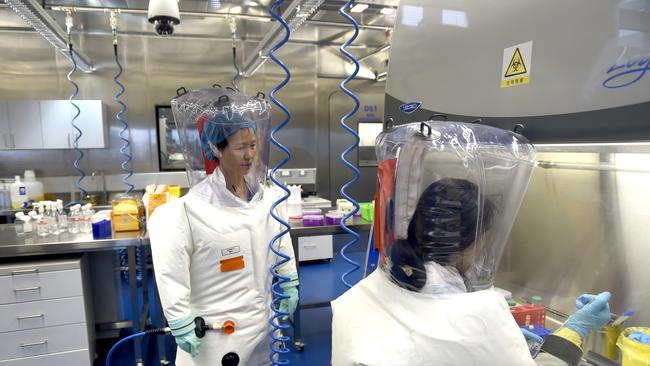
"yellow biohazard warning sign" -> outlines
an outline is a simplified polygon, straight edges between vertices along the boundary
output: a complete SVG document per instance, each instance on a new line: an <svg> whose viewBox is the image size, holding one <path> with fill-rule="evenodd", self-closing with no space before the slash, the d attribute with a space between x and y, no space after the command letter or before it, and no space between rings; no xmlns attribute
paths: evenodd
<svg viewBox="0 0 650 366"><path fill-rule="evenodd" d="M519 48L516 48L504 77L509 77L527 73L525 64L520 52Z"/></svg>
<svg viewBox="0 0 650 366"><path fill-rule="evenodd" d="M504 51L501 79L501 88L524 85L530 83L532 45L532 41L530 41L525 43L506 48Z"/></svg>

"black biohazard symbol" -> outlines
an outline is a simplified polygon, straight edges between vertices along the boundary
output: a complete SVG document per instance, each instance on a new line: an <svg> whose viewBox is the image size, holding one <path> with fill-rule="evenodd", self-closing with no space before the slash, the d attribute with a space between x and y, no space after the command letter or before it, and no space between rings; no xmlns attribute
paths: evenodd
<svg viewBox="0 0 650 366"><path fill-rule="evenodd" d="M526 73L527 71L524 61L518 47L516 49L510 62L507 71L506 69L505 77L509 77L518 75Z"/></svg>

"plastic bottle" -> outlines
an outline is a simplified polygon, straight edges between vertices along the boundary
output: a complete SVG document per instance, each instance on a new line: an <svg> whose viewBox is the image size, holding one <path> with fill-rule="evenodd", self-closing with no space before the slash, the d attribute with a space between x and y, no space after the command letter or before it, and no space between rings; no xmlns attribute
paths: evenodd
<svg viewBox="0 0 650 366"><path fill-rule="evenodd" d="M23 221L23 232L26 234L31 234L33 231L33 223L32 225L33 220L30 216L24 215L19 218Z"/></svg>
<svg viewBox="0 0 650 366"><path fill-rule="evenodd" d="M15 180L13 184L11 184L10 190L11 204L14 209L18 209L23 207L24 202L28 201L27 198L26 188L21 180L19 175L15 175Z"/></svg>
<svg viewBox="0 0 650 366"><path fill-rule="evenodd" d="M83 206L83 208L81 217L82 219L82 226L80 227L80 231L84 233L88 233L92 232L92 216L94 215L94 211L92 210L92 206L91 204L87 204Z"/></svg>
<svg viewBox="0 0 650 366"><path fill-rule="evenodd" d="M79 210L79 205L73 205L70 209L70 213L68 227L68 231L73 234L79 233L79 213L78 208Z"/></svg>
<svg viewBox="0 0 650 366"><path fill-rule="evenodd" d="M47 236L49 233L49 222L44 216L44 209L43 205L39 205L38 210L38 215L35 216L37 220L36 223L36 227L37 235L43 237Z"/></svg>
<svg viewBox="0 0 650 366"><path fill-rule="evenodd" d="M34 170L25 170L24 175L25 180L24 184L26 188L26 193L27 197L26 201L32 200L37 202L43 200L44 198L43 184L36 180Z"/></svg>
<svg viewBox="0 0 650 366"><path fill-rule="evenodd" d="M47 201L45 205L46 209L45 214L49 224L48 230L51 235L59 235L58 220L58 213L55 206L54 202Z"/></svg>
<svg viewBox="0 0 650 366"><path fill-rule="evenodd" d="M23 222L21 219L22 216L24 216L23 212L17 212L15 215L14 227L17 235L22 235L24 232Z"/></svg>
<svg viewBox="0 0 650 366"><path fill-rule="evenodd" d="M59 230L60 232L64 232L68 231L68 217L64 209L63 208L63 204L62 200L58 199L56 202L56 206L58 217L58 222Z"/></svg>
<svg viewBox="0 0 650 366"><path fill-rule="evenodd" d="M0 209L9 208L12 206L11 203L10 186L5 183L1 181L0 182Z"/></svg>

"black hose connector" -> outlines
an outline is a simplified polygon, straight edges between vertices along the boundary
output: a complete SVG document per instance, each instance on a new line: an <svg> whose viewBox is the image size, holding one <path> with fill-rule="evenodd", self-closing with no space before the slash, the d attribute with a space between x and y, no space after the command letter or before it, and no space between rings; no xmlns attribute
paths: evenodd
<svg viewBox="0 0 650 366"><path fill-rule="evenodd" d="M148 329L143 332L148 335L157 335L166 334L169 332L169 328L155 328L151 329Z"/></svg>
<svg viewBox="0 0 650 366"><path fill-rule="evenodd" d="M203 338L205 335L207 329L208 331L208 327L206 324L205 320L201 317L197 317L194 319L195 327L195 333L198 338Z"/></svg>
<svg viewBox="0 0 650 366"><path fill-rule="evenodd" d="M223 356L223 357L221 361L221 365L224 366L238 366L240 361L240 360L239 356L235 353L234 352L230 352Z"/></svg>

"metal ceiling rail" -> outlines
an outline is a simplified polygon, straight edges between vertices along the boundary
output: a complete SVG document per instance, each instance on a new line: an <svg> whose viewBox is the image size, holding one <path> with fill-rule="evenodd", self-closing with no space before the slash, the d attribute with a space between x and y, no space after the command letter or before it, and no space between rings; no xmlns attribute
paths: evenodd
<svg viewBox="0 0 650 366"><path fill-rule="evenodd" d="M194 39L199 39L217 41L232 42L232 37L222 37L205 34L181 34L175 33L169 38ZM303 40L290 40L287 44L306 45L313 45L338 47L343 43L339 42L327 42ZM143 31L117 31L118 36L133 36L147 38L161 38L156 33ZM34 29L29 27L0 26L0 33L37 33ZM103 36L112 36L111 31L91 30L79 30L76 34L80 35ZM363 50L376 48L380 46L376 44L368 44L366 45L353 45L348 48ZM237 41L252 42L259 42L263 38L237 38Z"/></svg>
<svg viewBox="0 0 650 366"><path fill-rule="evenodd" d="M64 11L67 9L72 9L76 12L110 13L110 11L114 11L120 14L147 14L147 9L103 7L75 6L47 4L46 8L55 11ZM270 22L274 20L269 16L237 13L208 12L186 11L180 11L180 16L195 17L212 17L219 18L236 17L247 20L265 22ZM352 26L348 23L317 20L307 20L306 23L310 25L328 27L349 28ZM367 24L360 24L361 29L386 31L393 28L391 26L383 26Z"/></svg>
<svg viewBox="0 0 650 366"><path fill-rule="evenodd" d="M81 70L88 73L95 70L91 59L77 49L69 51L67 36L65 32L45 10L39 3L34 0L5 0L9 7L13 10L28 24L46 40L67 58L76 63ZM73 55L69 52L73 52Z"/></svg>

